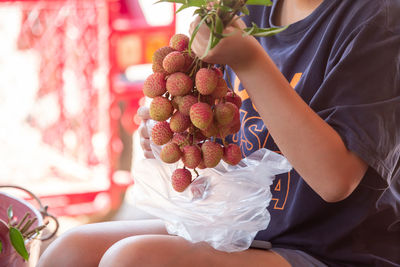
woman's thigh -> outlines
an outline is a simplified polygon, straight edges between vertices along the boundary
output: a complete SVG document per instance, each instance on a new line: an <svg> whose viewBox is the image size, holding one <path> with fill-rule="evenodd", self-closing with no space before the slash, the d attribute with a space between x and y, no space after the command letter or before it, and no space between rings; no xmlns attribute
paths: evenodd
<svg viewBox="0 0 400 267"><path fill-rule="evenodd" d="M122 239L133 236L150 234L155 235L167 235L164 224L161 220L138 220L136 221L116 221L83 225L74 228L59 237L49 245L40 258L38 267L71 266L98 266L100 259L110 246Z"/></svg>
<svg viewBox="0 0 400 267"><path fill-rule="evenodd" d="M283 257L271 251L266 250L250 249L240 252L229 253L216 250L206 243L191 243L180 237L164 235L143 235L139 236L134 236L123 239L117 242L110 247L101 259L99 267L111 267L115 266L122 267L186 267L229 267L260 267L264 266L283 267L289 267L290 265Z"/></svg>

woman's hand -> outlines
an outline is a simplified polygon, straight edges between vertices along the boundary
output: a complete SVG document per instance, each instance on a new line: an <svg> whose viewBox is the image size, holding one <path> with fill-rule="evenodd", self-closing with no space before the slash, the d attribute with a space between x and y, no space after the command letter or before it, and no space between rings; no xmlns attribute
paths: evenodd
<svg viewBox="0 0 400 267"><path fill-rule="evenodd" d="M141 106L138 110L137 113L139 117L140 117L142 121L140 127L139 126L140 143L142 148L144 152L144 157L147 158L155 158L150 146L150 133L146 123L150 118L149 112L149 108L145 106Z"/></svg>
<svg viewBox="0 0 400 267"><path fill-rule="evenodd" d="M255 38L251 36L243 36L241 30L246 27L245 23L240 19L236 18L232 24L225 28L224 33L230 36L222 38L218 44L212 49L208 53L206 57L202 59L204 62L215 64L227 64L233 68L245 65L248 62L257 55L257 51L263 50ZM203 22L193 41L191 48L197 56L202 57L206 50L210 35L210 31L206 24ZM189 32L191 36L201 19L200 17L196 17L196 19L191 23Z"/></svg>

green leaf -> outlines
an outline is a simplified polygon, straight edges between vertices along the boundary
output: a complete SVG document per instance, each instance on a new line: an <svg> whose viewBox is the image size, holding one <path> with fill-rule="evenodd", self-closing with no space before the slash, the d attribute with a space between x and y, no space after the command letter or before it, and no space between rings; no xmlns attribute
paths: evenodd
<svg viewBox="0 0 400 267"><path fill-rule="evenodd" d="M0 239L0 254L2 251L2 243Z"/></svg>
<svg viewBox="0 0 400 267"><path fill-rule="evenodd" d="M207 1L205 0L188 0L184 1L190 6L195 7L200 7L205 6L207 5Z"/></svg>
<svg viewBox="0 0 400 267"><path fill-rule="evenodd" d="M224 36L222 36L224 28L223 21L217 16L216 15L215 22L215 28L214 35L220 39ZM214 46L216 45L212 46L212 49Z"/></svg>
<svg viewBox="0 0 400 267"><path fill-rule="evenodd" d="M229 13L227 12L233 12L234 11L231 7L225 6L218 6L218 7L221 11Z"/></svg>
<svg viewBox="0 0 400 267"><path fill-rule="evenodd" d="M178 13L185 9L191 7L189 5L185 4L182 5L178 8L180 9L177 9L176 13Z"/></svg>
<svg viewBox="0 0 400 267"><path fill-rule="evenodd" d="M14 218L13 212L12 205L10 205L7 210L7 215L9 220L12 220L13 216Z"/></svg>
<svg viewBox="0 0 400 267"><path fill-rule="evenodd" d="M245 36L247 35L251 35L257 37L266 37L271 36L275 34L279 33L287 29L289 25L284 27L278 27L264 28L260 28L254 23L253 22L252 27L248 28L245 28L243 31Z"/></svg>
<svg viewBox="0 0 400 267"><path fill-rule="evenodd" d="M210 50L212 45L214 42L214 35L212 31L210 31L210 35L208 44L205 52L204 53L200 58L200 59L204 59L207 55L209 51Z"/></svg>
<svg viewBox="0 0 400 267"><path fill-rule="evenodd" d="M177 3L184 4L187 2L184 0L160 0L156 2L153 4L162 3L160 2L164 2Z"/></svg>
<svg viewBox="0 0 400 267"><path fill-rule="evenodd" d="M263 5L268 6L272 5L272 1L270 0L248 0L246 3L246 5Z"/></svg>
<svg viewBox="0 0 400 267"><path fill-rule="evenodd" d="M187 7L200 7L208 5L206 0L160 0L156 2L155 3L155 4L163 2L167 2L172 3L182 4Z"/></svg>
<svg viewBox="0 0 400 267"><path fill-rule="evenodd" d="M189 55L191 55L191 46L195 37L195 36L199 30L201 26L205 21L207 17L208 16L204 16L197 26L196 27L192 33L191 37L189 41L188 48L189 46Z"/></svg>
<svg viewBox="0 0 400 267"><path fill-rule="evenodd" d="M13 227L10 227L9 234L9 235L11 242L12 245L17 252L17 253L21 255L21 257L27 261L29 259L29 255L25 246L24 240L22 235L20 231L17 229Z"/></svg>
<svg viewBox="0 0 400 267"><path fill-rule="evenodd" d="M240 11L244 14L246 15L250 15L248 14L250 13L247 7L245 6L243 6Z"/></svg>

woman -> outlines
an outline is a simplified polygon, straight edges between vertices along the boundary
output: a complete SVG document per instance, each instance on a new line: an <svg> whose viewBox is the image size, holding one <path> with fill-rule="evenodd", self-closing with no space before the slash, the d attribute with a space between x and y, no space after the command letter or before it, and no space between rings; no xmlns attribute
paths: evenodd
<svg viewBox="0 0 400 267"><path fill-rule="evenodd" d="M250 7L250 17L244 19L246 23L253 21L261 27L290 25L286 30L272 37L256 39L250 36L243 37L237 29L245 26L241 20L225 30L234 33L220 42L205 58L208 63L229 64L228 73L243 101L241 112L242 130L231 139L239 143L243 153L247 155L262 147L282 152L295 169L290 173L278 176L271 189L274 196L270 205L271 221L267 229L258 233L255 239L272 242L272 249L249 249L243 252L227 253L215 250L205 243L193 244L179 237L168 236L161 221L116 222L82 226L57 239L42 256L39 266L264 266L400 266L400 201L399 197L400 181L399 161L400 151L400 21L400 2L395 0L276 0L272 7ZM209 29L202 26L192 46L194 53L202 55L208 43ZM141 128L142 145L148 158L152 156L147 129ZM145 109L140 109L143 119L149 118ZM192 23L192 30L198 24L198 19Z"/></svg>

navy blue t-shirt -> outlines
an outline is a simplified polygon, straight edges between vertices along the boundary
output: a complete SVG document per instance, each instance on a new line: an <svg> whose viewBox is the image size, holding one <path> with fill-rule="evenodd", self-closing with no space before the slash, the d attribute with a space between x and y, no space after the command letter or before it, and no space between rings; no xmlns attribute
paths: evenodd
<svg viewBox="0 0 400 267"><path fill-rule="evenodd" d="M306 18L291 25L284 31L274 36L258 39L278 67L304 101L322 118L339 133L347 147L368 163L369 167L360 184L348 198L336 203L327 203L317 195L295 171L277 176L271 188L273 198L268 208L271 214L271 221L267 229L259 232L255 239L271 241L273 246L303 250L330 266L400 266L400 173L399 169L400 145L400 0L326 0ZM279 150L243 87L232 72L228 70L235 89L242 98L241 118L242 129L231 138L239 144L245 156L263 147L275 151ZM250 6L250 17L245 18L246 23L255 22L260 28L273 26L276 1L272 7ZM260 90L268 90L268 84L260 85Z"/></svg>

